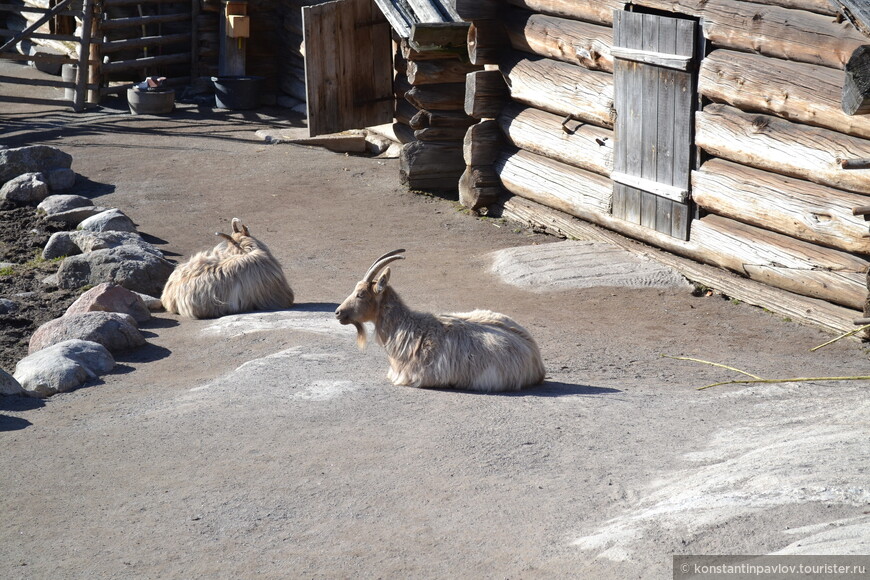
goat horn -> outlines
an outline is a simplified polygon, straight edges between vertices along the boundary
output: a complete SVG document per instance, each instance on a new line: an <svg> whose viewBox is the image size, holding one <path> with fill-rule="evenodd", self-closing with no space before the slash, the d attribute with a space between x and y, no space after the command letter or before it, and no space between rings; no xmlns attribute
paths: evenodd
<svg viewBox="0 0 870 580"><path fill-rule="evenodd" d="M363 282L370 282L377 273L379 271L385 266L393 261L400 259L404 259L404 256L396 255L405 252L405 249L398 249L387 253L376 259L367 271L363 278Z"/></svg>
<svg viewBox="0 0 870 580"><path fill-rule="evenodd" d="M225 239L230 243L237 247L240 247L238 243L230 236L224 233L218 232L216 232L215 235L221 237Z"/></svg>

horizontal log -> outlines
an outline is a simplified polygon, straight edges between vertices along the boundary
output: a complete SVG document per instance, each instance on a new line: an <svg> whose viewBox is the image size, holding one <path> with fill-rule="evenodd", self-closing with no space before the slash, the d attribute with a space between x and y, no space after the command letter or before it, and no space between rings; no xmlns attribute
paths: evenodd
<svg viewBox="0 0 870 580"><path fill-rule="evenodd" d="M476 71L466 76L463 108L466 114L477 119L486 118L493 118L499 114L502 109L509 101L509 89L501 72L497 70Z"/></svg>
<svg viewBox="0 0 870 580"><path fill-rule="evenodd" d="M578 2L574 0L507 0L508 4L535 12L580 20L593 23L609 25L613 24L613 10L624 10L626 2L621 0L601 0L590 2Z"/></svg>
<svg viewBox="0 0 870 580"><path fill-rule="evenodd" d="M506 30L512 47L521 51L579 65L591 70L613 72L613 59L611 55L611 49L613 42L613 28L519 10L512 10L505 21Z"/></svg>
<svg viewBox="0 0 870 580"><path fill-rule="evenodd" d="M477 211L496 203L503 191L498 175L492 166L467 166L458 183L459 201L461 205L473 211Z"/></svg>
<svg viewBox="0 0 870 580"><path fill-rule="evenodd" d="M186 63L190 62L191 58L189 53L174 54L140 58L106 63L101 64L101 69L104 74L108 74L121 71L136 70L147 67Z"/></svg>
<svg viewBox="0 0 870 580"><path fill-rule="evenodd" d="M466 44L469 24L464 22L439 22L425 23L421 22L413 25L409 39L409 44L411 48L419 52L435 51L447 48L465 48Z"/></svg>
<svg viewBox="0 0 870 580"><path fill-rule="evenodd" d="M515 194L581 218L586 219L597 214L609 214L612 198L612 185L609 179L587 171L566 165L546 157L520 150L505 150L497 159L494 165L505 189Z"/></svg>
<svg viewBox="0 0 870 580"><path fill-rule="evenodd" d="M421 129L414 130L415 137L422 141L448 141L461 142L465 136L466 128L462 127L430 127Z"/></svg>
<svg viewBox="0 0 870 580"><path fill-rule="evenodd" d="M436 110L463 111L465 100L465 83L448 83L450 84L415 86L405 94L405 98L413 105L419 109Z"/></svg>
<svg viewBox="0 0 870 580"><path fill-rule="evenodd" d="M190 12L186 13L159 15L154 15L138 17L121 18L105 20L100 23L100 26L103 31L115 30L134 27L138 27L156 24L165 24L175 22L182 22L190 19Z"/></svg>
<svg viewBox="0 0 870 580"><path fill-rule="evenodd" d="M863 279L868 262L848 254L810 244L719 216L711 215L691 223L690 241L686 242L614 217L609 213L611 182L605 178L538 155L520 151L515 153L507 152L500 156L495 166L506 190L520 196L696 260L731 270L753 279L793 292L853 308L860 309L866 296Z"/></svg>
<svg viewBox="0 0 870 580"><path fill-rule="evenodd" d="M403 99L398 99L396 103L394 114L395 121L406 125L410 125L412 119L419 111L412 105Z"/></svg>
<svg viewBox="0 0 870 580"><path fill-rule="evenodd" d="M456 60L424 60L422 61L409 61L407 67L407 75L409 83L414 86L451 83L464 83L467 74L482 69L482 66L474 65Z"/></svg>
<svg viewBox="0 0 870 580"><path fill-rule="evenodd" d="M859 115L870 113L870 46L861 46L854 52L845 66L845 77L842 90L842 111L848 115Z"/></svg>
<svg viewBox="0 0 870 580"><path fill-rule="evenodd" d="M841 96L845 73L830 68L802 63L791 62L727 50L715 50L701 62L698 85L699 93L713 101L728 104L738 108L774 115L793 121L830 129L847 134L870 138L870 116L850 116L843 112L841 105Z"/></svg>
<svg viewBox="0 0 870 580"><path fill-rule="evenodd" d="M466 128L478 121L460 111L436 111L419 110L410 121L409 125L414 129L422 129L430 127L436 128L441 127L459 127Z"/></svg>
<svg viewBox="0 0 870 580"><path fill-rule="evenodd" d="M736 274L680 255L643 244L617 231L588 222L515 195L503 202L501 216L565 238L606 242L657 261L675 269L692 282L714 289L742 302L764 308L771 312L802 324L815 326L830 332L840 334L853 330L853 322L856 311L820 300L802 296L745 278Z"/></svg>
<svg viewBox="0 0 870 580"><path fill-rule="evenodd" d="M743 166L719 159L712 159L692 173L693 198L696 204L705 210L805 241L855 253L870 254L870 241L862 236L868 231L863 218L853 214L853 208L862 203L870 203L870 198L863 196Z"/></svg>
<svg viewBox="0 0 870 580"><path fill-rule="evenodd" d="M77 58L62 55L44 54L24 55L16 53L6 52L0 52L0 59L3 59L17 61L30 61L50 64L77 64L81 61Z"/></svg>
<svg viewBox="0 0 870 580"><path fill-rule="evenodd" d="M462 158L462 143L442 142L430 142L414 141L404 145L400 157L400 178L402 183L413 189L457 190L459 178L466 167Z"/></svg>
<svg viewBox="0 0 870 580"><path fill-rule="evenodd" d="M471 23L468 33L467 51L470 62L478 65L498 63L504 50L509 44L506 31L502 22L498 20L479 20Z"/></svg>
<svg viewBox="0 0 870 580"><path fill-rule="evenodd" d="M847 22L840 23L826 15L738 0L720 0L714 3L707 0L643 0L646 7L681 13L704 18L703 33L713 46L757 53L767 56L842 69L853 52L860 46L867 43L867 38Z"/></svg>
<svg viewBox="0 0 870 580"><path fill-rule="evenodd" d="M408 39L402 38L398 44L397 59L401 59L409 61L438 60L456 60L464 62L468 61L467 51L465 47L453 47L435 50L429 50L421 52L414 49L409 43Z"/></svg>
<svg viewBox="0 0 870 580"><path fill-rule="evenodd" d="M463 157L467 166L492 165L500 153L504 143L504 137L497 121L490 119L481 121L467 128L463 141Z"/></svg>
<svg viewBox="0 0 870 580"><path fill-rule="evenodd" d="M695 114L696 144L710 154L745 165L861 194L870 194L870 169L843 169L840 164L842 159L854 157L870 157L870 141L857 137L848 136L825 129L792 123L772 116L746 113L722 104L712 104Z"/></svg>
<svg viewBox="0 0 870 580"><path fill-rule="evenodd" d="M498 122L508 141L518 148L605 176L609 176L613 168L613 152L614 138L611 130L580 122L569 122L563 126L561 117L539 110L517 104L513 104L505 109L498 118Z"/></svg>
<svg viewBox="0 0 870 580"><path fill-rule="evenodd" d="M51 40L61 42L68 42L79 43L82 38L72 35L65 35L33 32L27 35L28 40L38 39L45 40ZM6 29L0 29L0 38L10 38L18 35L21 31Z"/></svg>
<svg viewBox="0 0 870 580"><path fill-rule="evenodd" d="M614 92L613 75L599 71L592 71L580 66L538 57L528 58L517 52L500 64L500 69L508 81L511 96L515 101L562 116L573 115L575 119L594 124L601 127L612 128L614 120L613 96Z"/></svg>
<svg viewBox="0 0 870 580"><path fill-rule="evenodd" d="M704 261L745 275L751 279L802 295L820 299L850 308L861 309L867 296L867 289L864 283L864 274L869 262L848 254L806 243L718 216L711 215L692 222L690 238Z"/></svg>

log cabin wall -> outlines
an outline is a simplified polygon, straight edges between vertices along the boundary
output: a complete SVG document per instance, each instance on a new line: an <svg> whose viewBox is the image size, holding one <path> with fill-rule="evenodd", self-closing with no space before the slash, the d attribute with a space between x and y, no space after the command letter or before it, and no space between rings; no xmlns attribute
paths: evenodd
<svg viewBox="0 0 870 580"><path fill-rule="evenodd" d="M491 120L499 127L505 144L489 154L496 174L509 198L503 205L505 214L532 220L535 206L542 216L555 209L687 258L727 269L752 280L805 297L808 313L815 307L837 312L822 324L843 331L868 305L867 271L870 248L867 223L851 210L870 204L870 166L855 163L852 169L846 160L870 158L870 114L844 114L841 104L847 62L869 39L824 0L640 0L630 7L618 0L493 0L485 3L456 0L456 11L473 25L468 47L489 46L487 67L501 72L506 96L493 106L493 89L480 91L473 74L467 80L466 111L495 106L497 112L479 116L482 123ZM691 138L695 151L689 193L694 210L686 241L613 215L614 154L619 138L614 129L619 112L614 101L614 12L626 9L697 20L699 35L695 74L696 108ZM465 135L466 152L477 149L484 132L477 125ZM473 191L473 179L465 185L469 207L485 205Z"/></svg>

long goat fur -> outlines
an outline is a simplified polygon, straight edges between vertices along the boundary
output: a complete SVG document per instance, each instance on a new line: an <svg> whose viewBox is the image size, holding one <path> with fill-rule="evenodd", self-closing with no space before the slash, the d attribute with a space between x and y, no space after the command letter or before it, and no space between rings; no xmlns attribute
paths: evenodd
<svg viewBox="0 0 870 580"><path fill-rule="evenodd" d="M405 250L396 250L376 260L362 281L357 284L353 292L336 311L336 316L341 324L353 324L357 331L357 343L362 350L368 341L363 323L374 322L376 337L387 353L390 365L387 377L394 385L417 387L451 387L486 392L514 391L541 383L545 376L545 370L537 344L527 330L506 315L486 310L475 310L467 313L435 314L414 311L408 308L388 283L391 270L385 264L404 257L395 255ZM375 281L374 276L383 269Z"/></svg>
<svg viewBox="0 0 870 580"><path fill-rule="evenodd" d="M171 274L162 292L161 301L167 311L191 318L214 318L232 314L257 310L274 310L288 308L293 304L294 296L280 264L263 243L250 235L248 229L237 217L232 220L233 235L216 233L225 240L212 249L195 254L188 261L178 265Z"/></svg>

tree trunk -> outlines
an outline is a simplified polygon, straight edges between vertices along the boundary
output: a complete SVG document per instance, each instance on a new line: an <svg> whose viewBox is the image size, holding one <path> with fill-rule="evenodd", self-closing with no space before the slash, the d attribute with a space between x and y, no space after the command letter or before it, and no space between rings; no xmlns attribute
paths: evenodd
<svg viewBox="0 0 870 580"><path fill-rule="evenodd" d="M775 117L743 112L725 105L713 104L696 113L696 144L711 154L742 164L862 194L870 194L870 169L843 169L841 160L870 157L870 141L830 131L789 122Z"/></svg>

